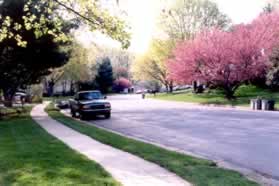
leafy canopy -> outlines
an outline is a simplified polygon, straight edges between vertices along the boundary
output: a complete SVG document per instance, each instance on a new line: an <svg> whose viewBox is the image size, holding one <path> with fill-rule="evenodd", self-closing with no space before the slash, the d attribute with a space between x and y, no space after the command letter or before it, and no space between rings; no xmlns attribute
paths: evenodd
<svg viewBox="0 0 279 186"><path fill-rule="evenodd" d="M88 24L92 31L98 30L121 42L123 47L129 47L129 34L126 30L126 24L118 18L110 16L108 12L103 10L98 1L82 0L3 0L0 4L0 89L11 98L17 89L34 83L38 83L42 77L51 73L54 69L62 66L68 61L69 55L68 46L72 40L71 30L83 24Z"/></svg>
<svg viewBox="0 0 279 186"><path fill-rule="evenodd" d="M161 18L161 27L171 39L178 40L186 40L191 39L199 32L207 28L218 27L223 29L227 28L231 21L228 17L219 10L217 4L211 1L207 0L175 0L171 7L163 10Z"/></svg>
<svg viewBox="0 0 279 186"><path fill-rule="evenodd" d="M168 78L167 73L167 68L166 63L167 59L171 57L171 52L174 46L174 42L170 40L164 40L154 39L151 44L149 49L147 53L142 56L138 57L133 65L132 69L134 77L137 80L154 80L164 85L165 85L167 89L169 87L171 83Z"/></svg>
<svg viewBox="0 0 279 186"><path fill-rule="evenodd" d="M25 47L28 41L28 38L24 38L19 32L24 29L29 30L34 29L37 38L47 34L53 35L56 41L65 41L69 39L62 25L65 20L77 25L86 24L90 26L92 32L97 30L120 42L124 48L128 48L130 44L130 35L127 30L127 26L125 22L116 17L111 16L108 11L102 10L99 0L21 0L18 1L14 0L4 0L1 6L2 8L0 17L1 21L0 36L0 42L7 38L14 38L17 42L19 46ZM14 11L12 15L10 11L6 11L11 3L15 5L13 9ZM23 9L16 8L20 3L24 3ZM48 25L54 23L54 28L49 28ZM15 19L16 14L23 16ZM18 19L23 18L23 22Z"/></svg>
<svg viewBox="0 0 279 186"><path fill-rule="evenodd" d="M13 94L17 88L23 88L27 85L38 83L41 77L50 73L51 69L59 67L65 64L68 58L68 51L62 49L61 47L70 44L70 40L66 37L72 27L68 22L63 22L55 21L59 18L53 18L52 12L46 11L38 11L44 8L45 4L38 1L34 1L34 8L32 9L26 10L26 1L22 0L4 0L0 7L0 15L4 18L0 20L0 35L1 39L0 46L0 89L2 89L6 95L13 96ZM30 19L26 19L27 12L31 13ZM50 19L43 22L43 17ZM57 28L58 22L60 26ZM41 24L45 24L43 28Z"/></svg>

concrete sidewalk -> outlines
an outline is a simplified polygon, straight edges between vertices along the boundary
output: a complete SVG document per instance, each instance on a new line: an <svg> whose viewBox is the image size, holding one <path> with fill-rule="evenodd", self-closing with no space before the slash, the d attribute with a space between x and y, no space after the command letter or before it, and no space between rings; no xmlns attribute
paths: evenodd
<svg viewBox="0 0 279 186"><path fill-rule="evenodd" d="M73 149L93 160L103 166L114 178L120 182L125 186L188 186L192 185L188 183L174 174L169 172L155 164L146 161L142 159L130 154L100 143L101 142L96 141L91 138L65 126L54 120L50 118L44 110L48 103L44 103L33 108L31 115L34 120L43 128L49 133L63 142Z"/></svg>

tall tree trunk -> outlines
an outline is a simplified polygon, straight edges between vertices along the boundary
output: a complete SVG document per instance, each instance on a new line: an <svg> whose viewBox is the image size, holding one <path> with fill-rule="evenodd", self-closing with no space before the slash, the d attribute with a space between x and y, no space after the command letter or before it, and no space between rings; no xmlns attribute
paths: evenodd
<svg viewBox="0 0 279 186"><path fill-rule="evenodd" d="M235 83L237 84L229 85L225 85L224 89L225 91L225 95L228 100L232 100L236 98L234 95L236 91L240 86L241 84L239 83Z"/></svg>
<svg viewBox="0 0 279 186"><path fill-rule="evenodd" d="M165 85L167 92L168 93L172 93L173 91L173 82L171 81L165 81L164 85Z"/></svg>
<svg viewBox="0 0 279 186"><path fill-rule="evenodd" d="M225 96L228 100L232 100L235 99L234 93L235 95L235 90L233 88L227 87L223 90L225 90Z"/></svg>
<svg viewBox="0 0 279 186"><path fill-rule="evenodd" d="M170 81L169 88L170 93L173 93L173 81Z"/></svg>
<svg viewBox="0 0 279 186"><path fill-rule="evenodd" d="M75 91L75 83L72 79L70 82L70 94L73 95L74 95Z"/></svg>
<svg viewBox="0 0 279 186"><path fill-rule="evenodd" d="M64 97L66 94L67 85L67 81L65 80L63 81L62 82L62 93Z"/></svg>
<svg viewBox="0 0 279 186"><path fill-rule="evenodd" d="M48 85L47 89L48 93L48 96L51 96L49 97L53 96L55 83L54 80L50 80L49 82L48 80Z"/></svg>
<svg viewBox="0 0 279 186"><path fill-rule="evenodd" d="M193 93L197 93L198 86L197 85L197 81L193 81L192 83L193 89Z"/></svg>
<svg viewBox="0 0 279 186"><path fill-rule="evenodd" d="M166 92L169 93L169 87L168 83L165 83Z"/></svg>
<svg viewBox="0 0 279 186"><path fill-rule="evenodd" d="M17 89L11 88L6 88L8 89L3 89L4 103L5 106L8 107L12 107L13 105L13 98L15 94L16 90Z"/></svg>

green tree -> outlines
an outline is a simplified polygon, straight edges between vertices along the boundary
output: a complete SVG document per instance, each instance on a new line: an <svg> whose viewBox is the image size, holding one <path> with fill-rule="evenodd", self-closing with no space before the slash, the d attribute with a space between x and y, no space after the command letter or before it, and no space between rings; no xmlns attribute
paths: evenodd
<svg viewBox="0 0 279 186"><path fill-rule="evenodd" d="M103 58L100 64L99 64L97 73L96 80L97 85L102 92L103 93L108 93L111 89L114 81L113 74L113 70L110 59L108 58Z"/></svg>
<svg viewBox="0 0 279 186"><path fill-rule="evenodd" d="M102 11L97 1L75 0L35 0L2 0L0 6L0 89L2 89L7 100L11 100L17 88L26 86L30 84L37 83L41 80L43 76L50 74L54 69L62 66L67 62L69 55L69 51L65 50L65 45L69 45L71 41L69 33L72 28L76 28L83 23L88 24L92 31L98 30L121 42L123 47L129 47L129 35L126 31L126 24L117 18L110 16L107 11ZM73 7L78 7L77 11Z"/></svg>
<svg viewBox="0 0 279 186"><path fill-rule="evenodd" d="M130 44L130 34L127 30L127 26L125 22L116 17L111 16L108 11L104 10L101 6L101 2L97 0L37 0L2 0L1 9L5 10L9 9L10 4L14 4L13 10L14 10L13 14L6 14L1 11L1 20L0 41L8 37L10 37L17 41L19 45L23 46L27 44L27 38L24 37L23 33L17 32L22 29L33 29L37 37L39 37L45 34L50 34L55 36L56 40L66 40L67 38L62 25L65 20L69 21L71 24L80 25L85 24L90 26L92 32L97 30L104 34L105 34L118 41L122 44L123 48L128 48ZM55 23L55 27L49 28L48 23ZM20 19L24 19L23 23Z"/></svg>
<svg viewBox="0 0 279 186"><path fill-rule="evenodd" d="M142 56L138 57L133 65L132 70L134 79L137 80L143 80L150 81L148 80L156 81L165 86L165 87L168 92L172 92L173 86L173 82L168 77L168 75L166 63L169 58L171 58L171 52L174 46L174 42L171 40L164 40L154 39L151 44L147 53Z"/></svg>
<svg viewBox="0 0 279 186"><path fill-rule="evenodd" d="M62 67L63 73L61 79L62 80L66 83L70 83L70 89L72 93L76 90L77 85L81 82L88 81L90 78L90 64L89 53L93 54L92 48L90 51L79 44L75 43L71 48L71 52L72 51L70 56L69 61L66 65Z"/></svg>
<svg viewBox="0 0 279 186"><path fill-rule="evenodd" d="M114 78L116 79L120 79L118 78L123 77L129 79L130 79L131 75L130 74L130 70L134 57L129 51L121 49L109 48L100 48L98 52L98 57L102 58L109 57L111 61L113 67L114 73Z"/></svg>
<svg viewBox="0 0 279 186"><path fill-rule="evenodd" d="M66 93L66 87L70 86L70 93L72 94L79 89L79 85L90 80L91 76L95 76L97 71L95 68L93 73L93 67L90 71L90 66L96 66L95 61L93 65L92 63L95 59L96 62L96 52L97 54L96 48L85 48L80 44L75 42L70 46L68 47L71 52L70 53L68 63L62 67L54 70L52 74L51 74L45 78L45 93L49 94L48 95L48 96L52 96L54 87L56 84L62 84L63 89L63 93Z"/></svg>
<svg viewBox="0 0 279 186"><path fill-rule="evenodd" d="M178 40L186 40L190 39L194 37L196 33L206 28L216 27L227 28L230 23L230 19L218 9L218 6L214 2L207 0L175 0L171 7L162 11L161 19L160 23L162 28L165 32L171 39Z"/></svg>
<svg viewBox="0 0 279 186"><path fill-rule="evenodd" d="M58 81L60 81L63 74L63 72L62 68L57 68L53 70L51 74L45 77L43 82L44 84L44 94L51 97L52 95L53 97L54 92L54 88Z"/></svg>
<svg viewBox="0 0 279 186"><path fill-rule="evenodd" d="M274 90L279 88L279 47L278 47L276 48L275 48L270 58L270 61L272 65L270 69L268 71L266 78L266 82L267 86Z"/></svg>
<svg viewBox="0 0 279 186"><path fill-rule="evenodd" d="M32 12L32 20L36 20L40 22L42 17L48 17L49 19L44 23L46 27L42 28L38 25L34 25L30 26L25 16L25 9L26 1L22 0L4 0L0 6L0 14L2 17L0 21L0 87L3 91L5 99L11 104L12 97L18 88L24 88L28 85L40 82L42 76L48 75L52 70L65 64L68 59L68 51L61 48L63 46L70 44L70 40L66 36L72 27L68 22L59 22L60 26L60 31L55 29L58 22L52 20L52 15L47 11L38 11L38 9L42 9L46 4L36 1L35 8L28 12Z"/></svg>

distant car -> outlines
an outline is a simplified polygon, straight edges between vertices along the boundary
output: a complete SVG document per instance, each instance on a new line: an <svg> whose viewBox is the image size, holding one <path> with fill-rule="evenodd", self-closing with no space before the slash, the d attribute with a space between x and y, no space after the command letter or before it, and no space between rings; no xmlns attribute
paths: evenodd
<svg viewBox="0 0 279 186"><path fill-rule="evenodd" d="M138 94L142 94L143 92L143 90L138 90L134 93Z"/></svg>
<svg viewBox="0 0 279 186"><path fill-rule="evenodd" d="M14 96L14 102L16 103L20 103L25 102L25 100L27 96L27 94L22 92L16 92Z"/></svg>
<svg viewBox="0 0 279 186"><path fill-rule="evenodd" d="M146 89L142 90L138 90L137 89L136 94L138 94L148 93L148 90Z"/></svg>
<svg viewBox="0 0 279 186"><path fill-rule="evenodd" d="M184 90L190 89L193 87L190 85L179 85L181 86L176 86L172 89L175 91Z"/></svg>
<svg viewBox="0 0 279 186"><path fill-rule="evenodd" d="M77 113L79 115L82 120L83 120L91 116L102 115L104 115L108 120L111 116L111 106L110 102L107 101L105 96L102 95L100 91L83 91L77 93L74 98L69 100L71 112L72 117L77 117Z"/></svg>

